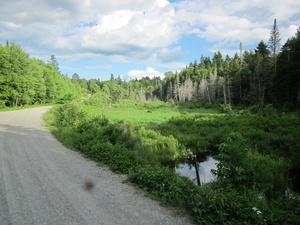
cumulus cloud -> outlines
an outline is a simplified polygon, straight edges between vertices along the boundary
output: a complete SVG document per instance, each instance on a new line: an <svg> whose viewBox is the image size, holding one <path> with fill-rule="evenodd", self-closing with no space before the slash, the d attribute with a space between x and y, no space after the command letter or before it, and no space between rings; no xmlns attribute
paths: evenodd
<svg viewBox="0 0 300 225"><path fill-rule="evenodd" d="M179 42L184 35L194 35L213 44L210 49L214 50L216 46L223 50L228 47L237 46L240 41L245 45L257 43L261 40L268 40L273 21L276 17L283 42L288 38L290 34L296 32L296 28L300 23L299 14L300 2L292 0L216 0L212 1L194 0L177 1L157 0L153 1L143 0L112 0L108 1L100 0L11 0L1 2L0 13L0 41L13 40L21 44L23 48L30 49L32 55L38 58L42 48L46 52L53 52L60 58L75 58L82 56L87 58L91 57L99 59L126 61L140 60L154 64L177 63L186 55Z"/></svg>
<svg viewBox="0 0 300 225"><path fill-rule="evenodd" d="M164 73L158 72L160 71L155 71L154 68L150 67L147 67L145 71L139 70L132 70L130 71L126 74L121 76L123 80L138 79L142 79L140 78L147 77L152 78L157 77L164 78Z"/></svg>
<svg viewBox="0 0 300 225"><path fill-rule="evenodd" d="M282 35L282 40L284 43L287 39L286 34L289 30L290 25L299 25L299 13L297 12L300 7L300 2L289 0L288 1L282 0L255 0L251 1L245 0L238 0L229 1L225 0L201 1L193 0L195 1L183 1L179 3L177 14L181 19L182 21L186 21L193 29L190 30L192 34L196 34L199 38L203 38L213 43L221 48L233 46L238 47L238 43L241 42L246 45L257 43L261 40L269 41L268 40L271 28L272 30L273 21L276 17L280 32Z"/></svg>

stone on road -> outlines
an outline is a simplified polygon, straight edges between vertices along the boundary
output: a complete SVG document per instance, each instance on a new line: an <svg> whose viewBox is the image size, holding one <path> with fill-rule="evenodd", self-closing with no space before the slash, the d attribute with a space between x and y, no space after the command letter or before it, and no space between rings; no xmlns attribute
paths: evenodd
<svg viewBox="0 0 300 225"><path fill-rule="evenodd" d="M42 116L50 107L37 108L5 112L0 112L0 224L25 225L41 224L86 225L92 224L103 225L113 225L172 224L190 224L187 218L176 216L174 211L164 208L157 202L145 197L143 193L129 184L123 183L125 176L112 173L106 166L100 167L93 162L86 159L76 152L66 148L50 134L43 123Z"/></svg>

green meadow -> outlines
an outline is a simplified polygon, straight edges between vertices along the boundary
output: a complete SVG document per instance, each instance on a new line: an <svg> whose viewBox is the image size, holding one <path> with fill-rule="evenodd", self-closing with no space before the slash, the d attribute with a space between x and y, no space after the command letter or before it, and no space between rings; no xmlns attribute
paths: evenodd
<svg viewBox="0 0 300 225"><path fill-rule="evenodd" d="M183 106L173 106L166 103L162 106L156 107L154 106L150 106L143 108L143 106L139 104L126 106L122 105L115 104L103 106L96 106L84 105L83 108L87 114L87 116L93 117L102 114L109 118L112 121L116 121L120 120L132 122L138 124L161 123L165 122L174 117L179 116L183 114L200 114L207 115L219 113L218 109L212 108L190 108Z"/></svg>

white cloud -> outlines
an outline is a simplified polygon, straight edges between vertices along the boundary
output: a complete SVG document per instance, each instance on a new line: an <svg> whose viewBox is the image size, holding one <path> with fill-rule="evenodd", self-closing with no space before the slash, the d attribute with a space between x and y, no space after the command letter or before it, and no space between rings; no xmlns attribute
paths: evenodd
<svg viewBox="0 0 300 225"><path fill-rule="evenodd" d="M61 70L62 69L73 70L77 70L80 68L76 67L64 66L59 66Z"/></svg>
<svg viewBox="0 0 300 225"><path fill-rule="evenodd" d="M283 44L287 39L287 33L289 30L291 25L299 25L299 14L300 2L291 0L255 0L251 1L245 0L221 0L207 1L193 0L180 2L178 5L177 17L179 17L181 21L188 23L192 28L190 30L192 34L196 34L198 37L203 38L210 42L218 42L213 44L221 48L225 48L229 46L238 46L238 43L242 42L246 45L257 43L261 40L268 41L271 28L272 30L273 21L276 17Z"/></svg>
<svg viewBox="0 0 300 225"><path fill-rule="evenodd" d="M154 70L152 67L147 67L145 71L139 70L132 70L128 72L127 73L127 74L120 76L125 80L136 79L140 79L144 77L155 78L153 77L158 77L162 78L164 77L164 73L159 72Z"/></svg>
<svg viewBox="0 0 300 225"><path fill-rule="evenodd" d="M296 32L297 34L297 30L299 27L295 25L291 25L286 29L286 33L282 35L281 35L283 40L287 40L287 39L292 37L295 36ZM300 25L300 20L299 23Z"/></svg>
<svg viewBox="0 0 300 225"><path fill-rule="evenodd" d="M100 66L86 67L84 68L89 69L111 69L112 67L112 65L100 65Z"/></svg>
<svg viewBox="0 0 300 225"><path fill-rule="evenodd" d="M175 48L171 49L164 47L156 53L154 53L153 57L156 58L158 58L164 63L172 62L181 60L184 56L184 54L180 46L176 46Z"/></svg>
<svg viewBox="0 0 300 225"><path fill-rule="evenodd" d="M213 44L208 49L215 50L238 46L239 41L246 45L257 43L261 40L268 40L273 21L276 17L283 43L294 34L300 23L299 13L300 1L290 0L215 0L211 1L195 0L179 1L171 4L166 0L157 0L153 1L143 0L111 0L107 1L101 0L12 0L1 2L0 13L0 40L4 44L6 40L15 41L21 44L23 48L29 49L32 56L38 57L46 53L54 54L59 58L76 60L81 58L103 60L115 60L119 62L126 62L134 60L148 61L149 65L178 63L185 55L185 50L181 46L180 39L185 35L196 35L199 39L199 43L203 39Z"/></svg>
<svg viewBox="0 0 300 225"><path fill-rule="evenodd" d="M7 21L3 21L2 23L1 21L2 26L8 29L13 30L20 29L22 26L23 25L12 22Z"/></svg>

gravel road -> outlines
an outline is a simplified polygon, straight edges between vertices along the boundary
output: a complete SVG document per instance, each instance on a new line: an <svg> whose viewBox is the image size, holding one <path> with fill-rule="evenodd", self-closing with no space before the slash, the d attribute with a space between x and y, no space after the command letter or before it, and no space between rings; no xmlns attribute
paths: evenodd
<svg viewBox="0 0 300 225"><path fill-rule="evenodd" d="M122 183L126 176L113 174L107 167L98 166L93 162L84 158L79 154L62 146L48 131L43 123L42 116L51 107L41 107L32 109L4 112L0 112L0 224L25 225L41 224L86 225L94 224L101 225L129 225L160 224L165 225L190 224L188 218L177 216L175 211L163 207L157 202L144 196L142 192L131 185Z"/></svg>

